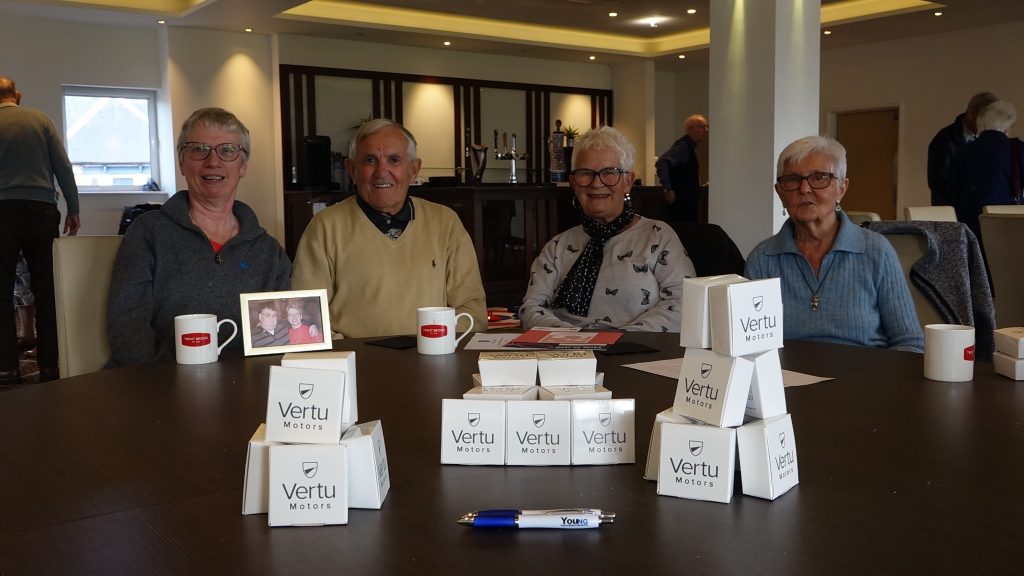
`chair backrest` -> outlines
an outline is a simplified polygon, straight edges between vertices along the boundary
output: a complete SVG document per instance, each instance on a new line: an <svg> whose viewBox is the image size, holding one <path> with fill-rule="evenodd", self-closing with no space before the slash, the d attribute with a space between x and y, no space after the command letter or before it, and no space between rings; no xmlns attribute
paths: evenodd
<svg viewBox="0 0 1024 576"><path fill-rule="evenodd" d="M989 214L1024 214L1024 205L987 205L982 207L982 213Z"/></svg>
<svg viewBox="0 0 1024 576"><path fill-rule="evenodd" d="M859 226L863 223L869 221L881 221L881 218L879 214L874 212L858 211L846 211L847 217L855 224Z"/></svg>
<svg viewBox="0 0 1024 576"><path fill-rule="evenodd" d="M728 274L744 274L745 259L734 242L722 228L716 224L689 222L668 222L677 234L690 257L694 265L697 277Z"/></svg>
<svg viewBox="0 0 1024 576"><path fill-rule="evenodd" d="M921 325L945 323L940 314L928 299L910 279L910 267L923 257L927 250L927 240L922 236L915 234L895 234L884 234L894 248L900 261L906 282L910 290Z"/></svg>
<svg viewBox="0 0 1024 576"><path fill-rule="evenodd" d="M955 209L951 206L921 206L911 207L907 206L904 211L906 220L929 221L948 221L953 222L957 221Z"/></svg>
<svg viewBox="0 0 1024 576"><path fill-rule="evenodd" d="M58 335L59 369L61 378L97 371L103 368L110 356L107 334L107 301L114 260L121 242L121 236L70 236L56 239L53 244L54 287Z"/></svg>
<svg viewBox="0 0 1024 576"><path fill-rule="evenodd" d="M1024 326L1024 270L1021 266L1021 241L1024 237L1024 214L1005 214L989 213L979 215L979 220L988 268L993 285L996 322L997 327L1015 327Z"/></svg>

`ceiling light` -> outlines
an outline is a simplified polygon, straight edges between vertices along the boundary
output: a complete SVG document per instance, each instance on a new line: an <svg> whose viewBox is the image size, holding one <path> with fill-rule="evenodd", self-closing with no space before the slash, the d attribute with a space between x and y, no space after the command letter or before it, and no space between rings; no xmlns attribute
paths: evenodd
<svg viewBox="0 0 1024 576"><path fill-rule="evenodd" d="M596 56L592 55L590 57L589 55L589 60L593 61L596 60Z"/></svg>
<svg viewBox="0 0 1024 576"><path fill-rule="evenodd" d="M657 28L660 24L665 22L669 20L669 18L662 16L656 16L648 16L633 20L632 22L637 25L643 25L648 26L652 28Z"/></svg>
<svg viewBox="0 0 1024 576"><path fill-rule="evenodd" d="M933 15L938 16L942 16L943 14L943 12L939 11L937 11L933 13L935 14Z"/></svg>
<svg viewBox="0 0 1024 576"><path fill-rule="evenodd" d="M166 23L166 20L158 20L157 23L162 25Z"/></svg>
<svg viewBox="0 0 1024 576"><path fill-rule="evenodd" d="M824 30L823 33L825 35L831 35L832 33L832 31L830 30Z"/></svg>
<svg viewBox="0 0 1024 576"><path fill-rule="evenodd" d="M678 57L680 59L685 59L686 57L686 55L684 54L679 54Z"/></svg>
<svg viewBox="0 0 1024 576"><path fill-rule="evenodd" d="M245 28L244 31L247 32L251 32L254 30L251 28Z"/></svg>
<svg viewBox="0 0 1024 576"><path fill-rule="evenodd" d="M445 46L450 46L451 44L451 42L449 41L444 41L443 44Z"/></svg>
<svg viewBox="0 0 1024 576"><path fill-rule="evenodd" d="M695 9L692 8L687 10L687 14L694 14L696 13L696 9Z"/></svg>
<svg viewBox="0 0 1024 576"><path fill-rule="evenodd" d="M616 12L609 12L608 15L609 17L613 17L613 18L618 16L618 13Z"/></svg>

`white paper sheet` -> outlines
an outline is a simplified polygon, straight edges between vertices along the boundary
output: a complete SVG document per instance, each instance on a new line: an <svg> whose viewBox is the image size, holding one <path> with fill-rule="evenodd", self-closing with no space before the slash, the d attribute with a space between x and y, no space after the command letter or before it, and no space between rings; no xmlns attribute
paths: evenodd
<svg viewBox="0 0 1024 576"><path fill-rule="evenodd" d="M678 358L623 365L626 367L677 380L682 366L682 357ZM784 386L786 387L807 385L832 379L833 378L810 375L792 371L782 370Z"/></svg>

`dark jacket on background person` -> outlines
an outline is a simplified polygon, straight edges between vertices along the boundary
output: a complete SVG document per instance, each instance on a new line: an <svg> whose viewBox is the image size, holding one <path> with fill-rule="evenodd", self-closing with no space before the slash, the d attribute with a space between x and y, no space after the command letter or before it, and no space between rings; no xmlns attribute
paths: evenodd
<svg viewBox="0 0 1024 576"><path fill-rule="evenodd" d="M696 150L697 144L688 134L676 140L672 147L658 158L655 165L658 178L663 188L672 190L675 194L675 202L668 206L670 220L698 222L698 210L702 192L699 175L699 166Z"/></svg>
<svg viewBox="0 0 1024 576"><path fill-rule="evenodd" d="M231 318L241 328L240 293L286 290L290 287L291 262L278 242L261 227L253 210L241 201L234 201L233 212L239 223L239 232L215 254L206 235L189 219L187 191L179 191L158 210L140 215L127 231L115 260L108 303L107 325L113 365L129 365L174 356L174 317L181 314L204 313L215 314L218 319ZM229 346L239 346L242 338L236 337Z"/></svg>
<svg viewBox="0 0 1024 576"><path fill-rule="evenodd" d="M986 130L959 151L950 174L948 187L956 201L955 206L958 220L966 224L980 240L981 234L978 216L982 213L982 206L1015 204L1012 182L1012 164L1016 161L1019 172L1024 179L1024 146L1018 142L1016 158L1012 155L1012 139L999 130Z"/></svg>
<svg viewBox="0 0 1024 576"><path fill-rule="evenodd" d="M948 189L948 179L956 154L966 143L964 132L964 120L967 114L961 113L956 118L953 123L941 129L932 139L928 148L927 179L931 193L931 205L946 205L957 206Z"/></svg>

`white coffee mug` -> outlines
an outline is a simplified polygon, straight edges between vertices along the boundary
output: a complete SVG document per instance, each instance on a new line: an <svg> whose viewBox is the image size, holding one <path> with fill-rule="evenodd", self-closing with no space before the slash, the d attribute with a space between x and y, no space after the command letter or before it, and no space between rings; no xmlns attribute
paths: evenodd
<svg viewBox="0 0 1024 576"><path fill-rule="evenodd" d="M420 354L435 355L449 354L454 352L458 343L472 330L475 324L471 315L467 313L456 314L454 308L448 307L425 307L417 309L418 328L417 337L417 349ZM457 321L459 317L466 317L471 324L465 333L456 338L455 332Z"/></svg>
<svg viewBox="0 0 1024 576"><path fill-rule="evenodd" d="M971 326L950 324L931 324L924 327L925 344L924 361L924 377L933 380L951 382L972 381L975 355L975 328Z"/></svg>
<svg viewBox="0 0 1024 576"><path fill-rule="evenodd" d="M237 325L232 319L223 319L218 322L216 316L212 314L189 314L176 316L174 320L175 330L175 347L177 364L202 364L216 362L222 349L236 336L238 331ZM218 330L223 323L230 323L233 329L231 336L218 346Z"/></svg>

